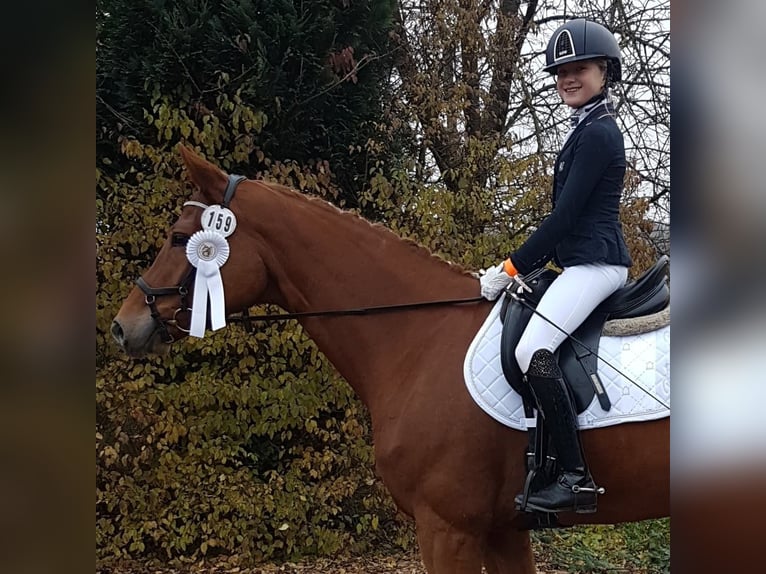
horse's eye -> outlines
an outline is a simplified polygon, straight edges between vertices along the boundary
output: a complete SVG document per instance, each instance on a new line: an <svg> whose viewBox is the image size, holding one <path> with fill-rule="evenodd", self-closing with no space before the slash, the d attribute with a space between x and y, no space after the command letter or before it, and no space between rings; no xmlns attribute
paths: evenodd
<svg viewBox="0 0 766 574"><path fill-rule="evenodd" d="M184 246L187 244L189 237L188 235L180 233L173 233L171 240L171 244L173 247Z"/></svg>

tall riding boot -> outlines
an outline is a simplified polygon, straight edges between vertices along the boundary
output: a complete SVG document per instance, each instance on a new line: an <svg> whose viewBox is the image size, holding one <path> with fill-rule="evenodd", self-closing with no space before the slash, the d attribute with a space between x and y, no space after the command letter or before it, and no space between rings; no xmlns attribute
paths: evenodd
<svg viewBox="0 0 766 574"><path fill-rule="evenodd" d="M534 353L527 374L528 380L544 418L558 456L558 460L561 471L556 481L540 490L529 495L525 509L546 512L576 511L582 513L595 512L596 506L597 489L586 466L580 441L576 415L570 395L555 356L549 351L541 349Z"/></svg>

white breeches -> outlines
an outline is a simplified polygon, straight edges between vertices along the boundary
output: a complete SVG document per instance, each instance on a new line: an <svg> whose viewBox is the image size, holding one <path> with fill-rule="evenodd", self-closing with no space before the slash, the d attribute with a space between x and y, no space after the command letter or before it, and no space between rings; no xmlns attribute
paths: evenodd
<svg viewBox="0 0 766 574"><path fill-rule="evenodd" d="M586 264L566 268L553 282L542 297L537 307L537 311L563 330L563 332L537 314L532 315L515 351L515 355L522 372L526 373L529 367L532 355L537 349L546 349L553 353L567 336L583 323L593 310L610 295L627 283L628 269L622 266L599 264Z"/></svg>

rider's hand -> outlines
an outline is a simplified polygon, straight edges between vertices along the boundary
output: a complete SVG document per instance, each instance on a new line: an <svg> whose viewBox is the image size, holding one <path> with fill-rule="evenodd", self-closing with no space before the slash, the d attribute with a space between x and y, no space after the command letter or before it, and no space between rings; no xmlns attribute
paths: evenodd
<svg viewBox="0 0 766 574"><path fill-rule="evenodd" d="M495 300L506 288L512 282L512 277L506 273L503 262L495 266L490 268L480 277L481 291L481 295L485 298L491 301Z"/></svg>

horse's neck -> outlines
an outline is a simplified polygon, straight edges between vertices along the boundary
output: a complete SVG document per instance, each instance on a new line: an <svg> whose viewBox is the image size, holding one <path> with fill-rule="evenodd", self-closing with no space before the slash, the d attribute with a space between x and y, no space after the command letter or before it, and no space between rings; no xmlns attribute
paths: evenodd
<svg viewBox="0 0 766 574"><path fill-rule="evenodd" d="M297 196L287 190L269 194L269 207L262 206L257 230L269 248L265 260L270 274L276 280L280 306L291 312L348 309L478 296L478 283L468 275L429 254L423 249L399 238L390 231L328 205ZM434 310L401 311L359 316L310 318L302 320L303 325L322 351L370 408L376 394L389 392L398 367L432 338L439 335L435 330L448 329L445 317L449 312L445 307Z"/></svg>

